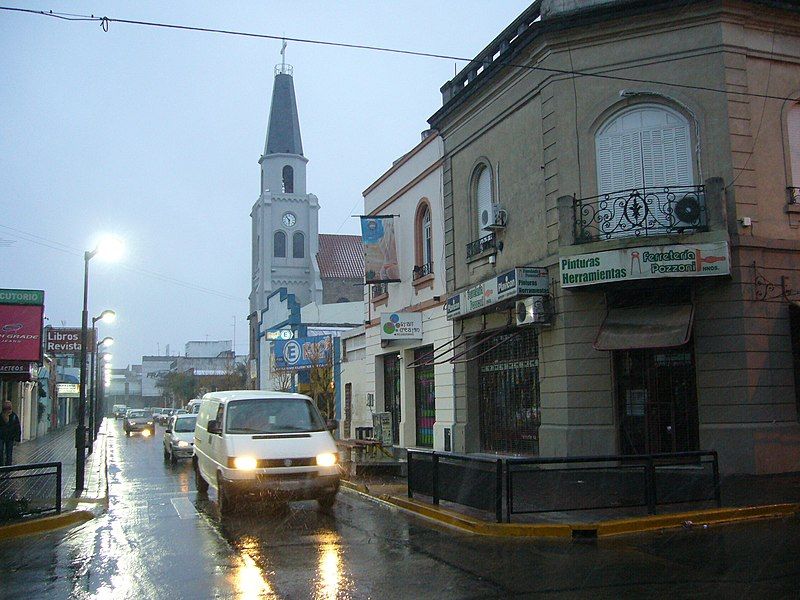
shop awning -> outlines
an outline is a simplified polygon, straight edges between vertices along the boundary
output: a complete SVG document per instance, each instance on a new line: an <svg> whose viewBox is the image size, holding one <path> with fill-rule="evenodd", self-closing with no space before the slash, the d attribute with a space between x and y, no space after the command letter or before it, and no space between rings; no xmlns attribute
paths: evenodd
<svg viewBox="0 0 800 600"><path fill-rule="evenodd" d="M694 307L690 305L655 306L610 309L594 342L594 348L598 350L625 350L647 348L676 347L687 343L691 335Z"/></svg>

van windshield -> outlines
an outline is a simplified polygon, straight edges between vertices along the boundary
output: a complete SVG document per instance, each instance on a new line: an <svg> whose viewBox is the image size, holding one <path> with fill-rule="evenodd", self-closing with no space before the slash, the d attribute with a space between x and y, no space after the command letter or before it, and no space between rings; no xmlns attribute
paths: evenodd
<svg viewBox="0 0 800 600"><path fill-rule="evenodd" d="M226 433L285 433L321 431L325 430L325 423L316 408L307 400L300 398L278 398L274 399L252 399L229 402L227 406Z"/></svg>

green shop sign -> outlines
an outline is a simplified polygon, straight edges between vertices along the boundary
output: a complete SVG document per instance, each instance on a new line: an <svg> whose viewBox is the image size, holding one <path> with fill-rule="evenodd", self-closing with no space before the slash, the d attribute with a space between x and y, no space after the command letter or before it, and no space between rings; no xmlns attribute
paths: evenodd
<svg viewBox="0 0 800 600"><path fill-rule="evenodd" d="M40 306L44 304L44 290L6 289L0 289L0 304L23 305L35 305Z"/></svg>

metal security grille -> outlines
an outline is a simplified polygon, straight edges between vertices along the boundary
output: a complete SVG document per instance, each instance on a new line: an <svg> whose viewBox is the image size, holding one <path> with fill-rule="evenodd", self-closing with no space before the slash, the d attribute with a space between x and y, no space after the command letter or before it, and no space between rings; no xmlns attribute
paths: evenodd
<svg viewBox="0 0 800 600"><path fill-rule="evenodd" d="M415 395L416 431L416 445L420 447L433 448L433 429L435 421L435 399L434 368L433 364L415 366L414 373ZM423 363L433 352L433 345L416 349L414 359Z"/></svg>
<svg viewBox="0 0 800 600"><path fill-rule="evenodd" d="M480 442L482 451L518 454L538 454L538 431L540 423L540 394L538 376L538 337L535 329L527 328L522 331L515 330L494 339L492 343L503 342L478 358L480 417Z"/></svg>
<svg viewBox="0 0 800 600"><path fill-rule="evenodd" d="M399 425L401 418L400 375L400 363L399 356L395 354L384 355L384 410L392 414L392 438L395 444L399 444Z"/></svg>
<svg viewBox="0 0 800 600"><path fill-rule="evenodd" d="M693 349L691 343L677 348L659 348L623 351L615 351L614 356L616 374L620 435L620 448L623 454L671 453L697 450L699 446L699 434Z"/></svg>

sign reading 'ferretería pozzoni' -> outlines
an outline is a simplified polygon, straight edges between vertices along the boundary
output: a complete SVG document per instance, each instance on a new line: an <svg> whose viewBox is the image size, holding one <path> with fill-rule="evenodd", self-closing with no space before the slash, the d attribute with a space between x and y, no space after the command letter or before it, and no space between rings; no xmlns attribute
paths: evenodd
<svg viewBox="0 0 800 600"><path fill-rule="evenodd" d="M561 284L563 288L620 281L677 277L717 276L730 274L730 262L728 246L726 242L702 244L640 247L615 250L564 257L559 259Z"/></svg>

